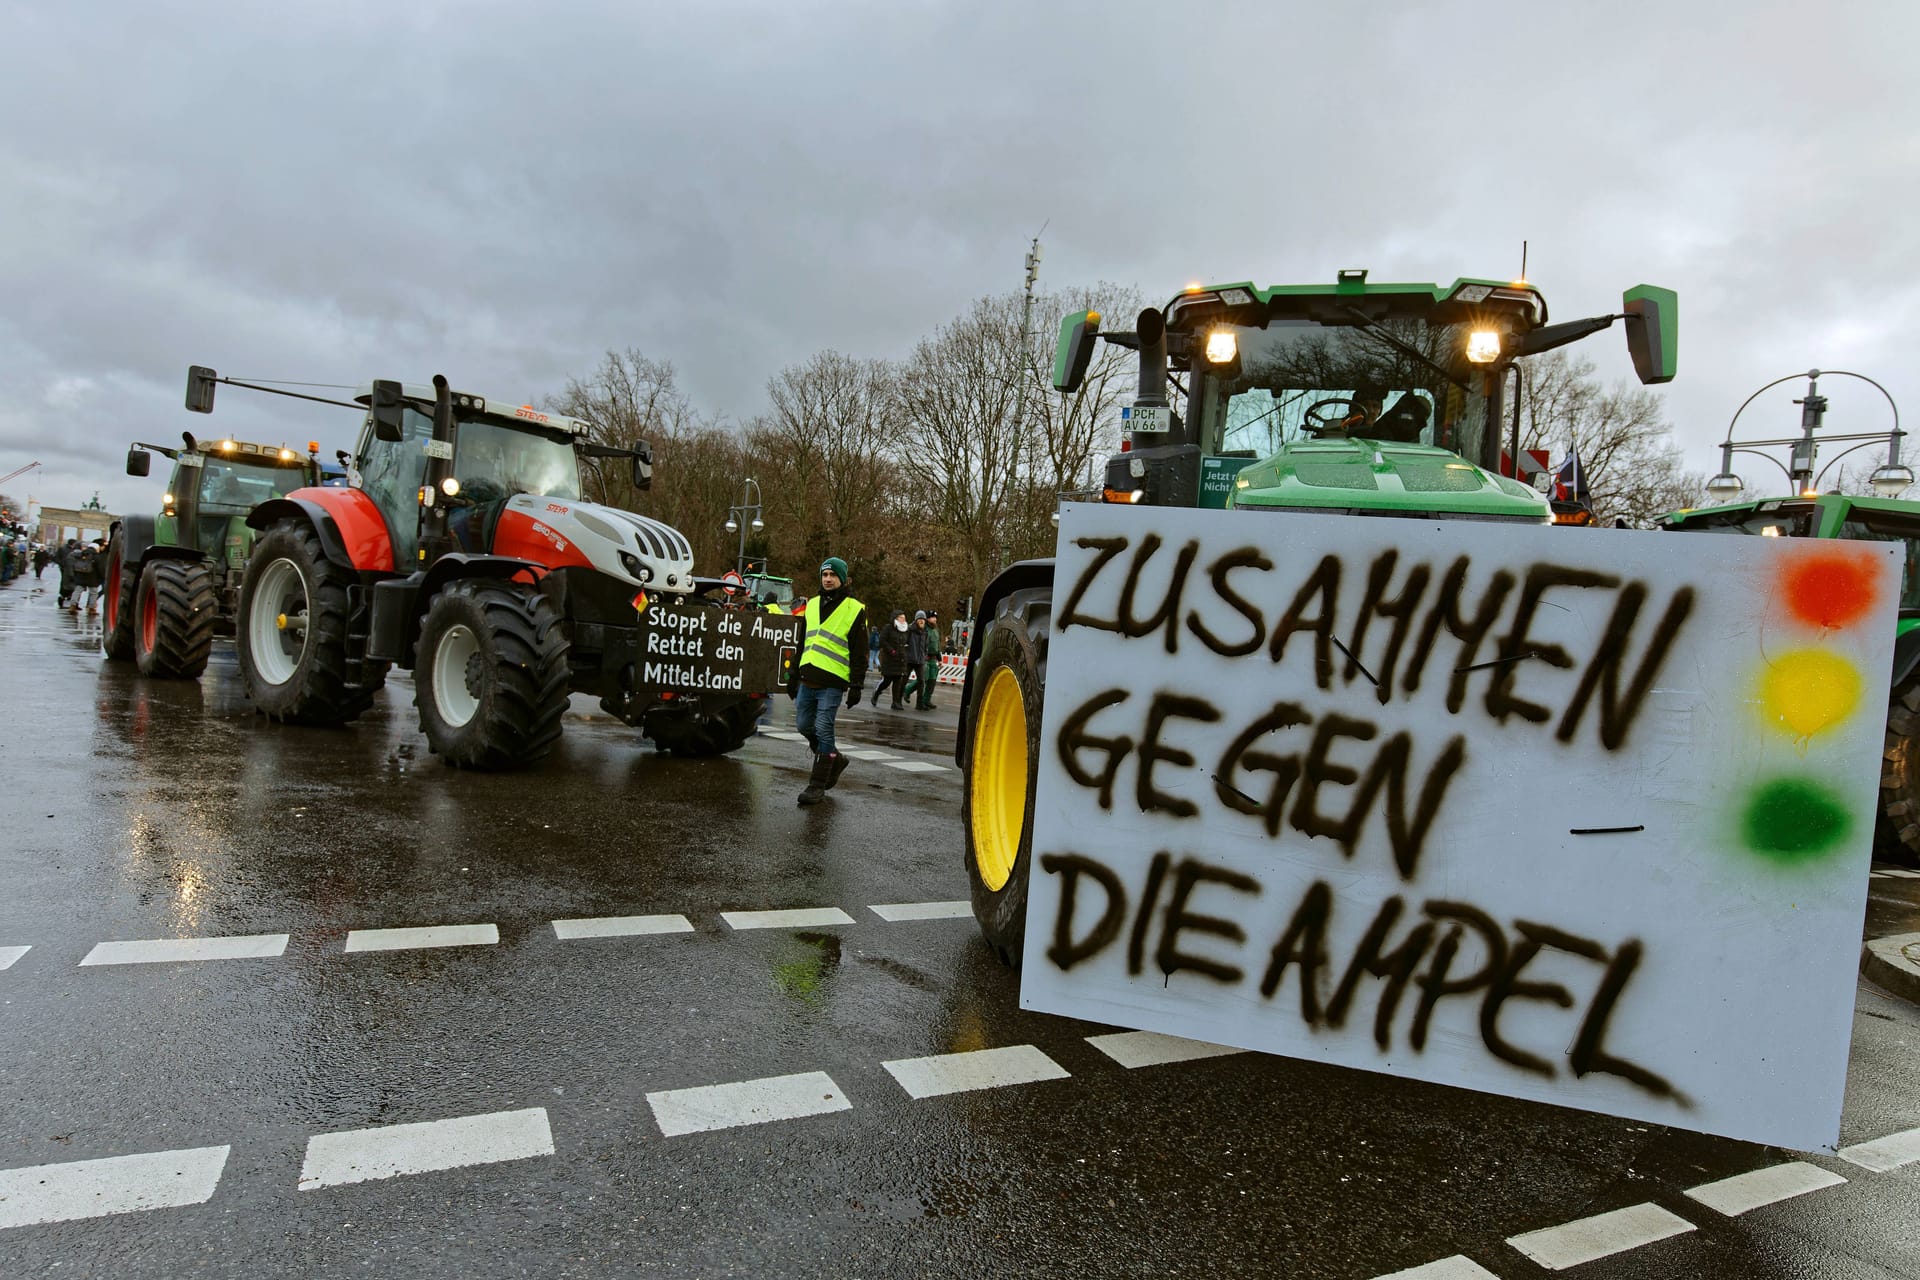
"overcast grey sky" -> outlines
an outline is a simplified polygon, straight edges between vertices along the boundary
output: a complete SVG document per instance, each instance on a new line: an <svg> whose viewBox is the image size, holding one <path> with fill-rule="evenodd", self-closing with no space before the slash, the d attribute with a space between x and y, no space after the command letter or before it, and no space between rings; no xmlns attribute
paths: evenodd
<svg viewBox="0 0 1920 1280"><path fill-rule="evenodd" d="M1710 471L1729 416L1762 382L1816 364L1875 376L1920 424L1913 327L1920 318L1920 81L1911 68L1920 7L1909 0L1808 4L978 3L367 3L6 3L0 68L0 475L36 458L45 468L5 486L14 497L150 508L153 485L122 474L126 442L207 429L180 404L190 362L235 375L355 383L386 375L538 400L618 346L673 361L697 405L738 418L757 411L768 375L822 348L895 357L982 292L1018 288L1027 239L1046 221L1044 285L1119 281L1168 296L1189 279L1312 282L1364 266L1376 281L1513 275L1523 237L1556 320L1616 309L1622 287L1660 283L1681 294L1681 374L1665 394L1690 466ZM213 429L260 439L350 444L352 414L223 388ZM1888 426L1886 404L1862 383L1831 382L1833 428ZM1741 433L1782 434L1797 422L1790 384L1746 411ZM1632 376L1618 332L1582 343L1610 380Z"/></svg>

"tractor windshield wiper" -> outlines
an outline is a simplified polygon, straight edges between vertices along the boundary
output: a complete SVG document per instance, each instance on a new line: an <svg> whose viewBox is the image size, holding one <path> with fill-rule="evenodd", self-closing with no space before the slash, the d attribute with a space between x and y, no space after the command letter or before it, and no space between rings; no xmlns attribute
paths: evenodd
<svg viewBox="0 0 1920 1280"><path fill-rule="evenodd" d="M1396 337L1356 307L1349 305L1342 308L1357 320L1361 326L1398 350L1438 374L1464 393L1471 394L1472 388L1448 370L1434 362L1411 345Z"/></svg>

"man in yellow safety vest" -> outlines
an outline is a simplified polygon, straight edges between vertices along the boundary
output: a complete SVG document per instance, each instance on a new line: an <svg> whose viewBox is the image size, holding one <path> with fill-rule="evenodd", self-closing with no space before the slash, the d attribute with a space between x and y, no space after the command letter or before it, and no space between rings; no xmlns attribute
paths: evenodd
<svg viewBox="0 0 1920 1280"><path fill-rule="evenodd" d="M847 758L836 750L833 727L844 695L857 705L868 666L869 625L863 604L847 592L848 565L838 557L828 557L820 567L821 590L804 607L800 654L788 692L794 697L798 729L813 751L810 781L797 800L802 806L817 804L837 782L847 766Z"/></svg>

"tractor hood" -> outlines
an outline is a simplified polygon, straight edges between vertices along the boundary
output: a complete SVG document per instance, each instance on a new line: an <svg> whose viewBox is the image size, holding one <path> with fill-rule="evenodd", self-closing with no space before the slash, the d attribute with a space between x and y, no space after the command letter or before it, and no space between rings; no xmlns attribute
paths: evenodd
<svg viewBox="0 0 1920 1280"><path fill-rule="evenodd" d="M1229 503L1234 508L1254 510L1300 510L1373 515L1468 517L1550 524L1551 512L1547 499L1526 486L1483 470L1445 450L1424 445L1353 438L1323 438L1287 444L1277 453L1240 470Z"/></svg>
<svg viewBox="0 0 1920 1280"><path fill-rule="evenodd" d="M551 567L572 566L589 567L652 591L684 593L693 587L693 554L687 539L671 526L640 514L584 501L520 494L507 500L494 540L495 553L520 556Z"/></svg>

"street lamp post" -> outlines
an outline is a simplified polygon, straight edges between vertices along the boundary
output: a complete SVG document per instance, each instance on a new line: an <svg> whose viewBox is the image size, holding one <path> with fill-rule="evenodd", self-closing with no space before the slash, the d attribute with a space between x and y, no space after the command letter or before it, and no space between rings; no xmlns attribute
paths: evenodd
<svg viewBox="0 0 1920 1280"><path fill-rule="evenodd" d="M1888 451L1886 460L1868 480L1877 496L1894 497L1916 482L1913 470L1899 460L1904 433L1899 426L1897 403L1880 383L1854 372L1814 370L1773 380L1753 393L1735 413L1722 446L1722 470L1706 483L1706 493L1719 503L1735 500L1745 488L1744 481L1732 472L1732 455L1743 452L1764 458L1784 471L1795 496L1815 496L1827 471L1845 455L1875 443L1884 443ZM1855 442L1829 460L1826 466L1815 472L1819 442L1815 434L1822 426L1829 400L1819 393L1820 377L1846 376L1870 383L1887 399L1894 419L1890 431L1825 435L1824 442ZM1732 433L1741 413L1766 390L1800 377L1808 378L1808 394L1794 402L1802 407L1801 433L1797 436L1767 439L1735 440ZM1761 450L1771 447L1790 448L1790 465L1785 465Z"/></svg>
<svg viewBox="0 0 1920 1280"><path fill-rule="evenodd" d="M756 534L764 530L760 493L758 485L750 476L744 479L743 500L741 504L729 507L729 514L725 526L726 532L739 534L739 544L735 571L745 578L745 544L749 527Z"/></svg>

